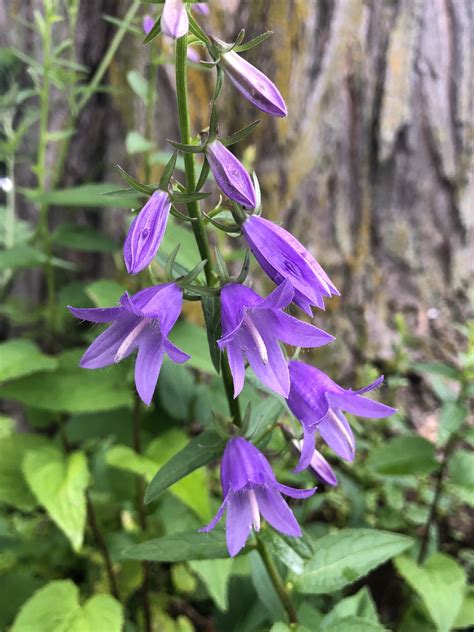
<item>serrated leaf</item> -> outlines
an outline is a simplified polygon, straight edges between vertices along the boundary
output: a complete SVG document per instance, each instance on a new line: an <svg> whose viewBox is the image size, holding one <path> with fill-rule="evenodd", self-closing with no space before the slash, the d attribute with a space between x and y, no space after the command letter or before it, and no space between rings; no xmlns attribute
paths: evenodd
<svg viewBox="0 0 474 632"><path fill-rule="evenodd" d="M390 440L372 449L366 462L367 466L378 474L399 476L400 475L428 474L436 470L439 466L435 456L435 448L431 443L422 437L414 435L405 435Z"/></svg>
<svg viewBox="0 0 474 632"><path fill-rule="evenodd" d="M8 341L0 344L0 382L3 382L21 377L42 371L51 371L56 369L58 363L54 357L43 354L34 342L24 339L12 339Z"/></svg>
<svg viewBox="0 0 474 632"><path fill-rule="evenodd" d="M334 534L330 534L316 541L316 551L312 558L308 561L301 575L294 577L295 589L306 594L322 594L329 593L339 590L366 575L372 570L394 557L413 545L413 538L389 532L372 529L346 529Z"/></svg>
<svg viewBox="0 0 474 632"><path fill-rule="evenodd" d="M424 565L420 566L413 560L405 556L400 557L395 560L395 564L398 571L405 579L412 588L422 599L438 632L449 632L461 609L464 597L466 578L463 568L452 558L444 554L436 553L428 559Z"/></svg>
<svg viewBox="0 0 474 632"><path fill-rule="evenodd" d="M227 559L205 560L195 560L189 562L190 568L199 576L206 586L211 597L218 608L223 611L228 610L228 585L233 566L233 558Z"/></svg>
<svg viewBox="0 0 474 632"><path fill-rule="evenodd" d="M151 540L129 547L123 551L123 556L132 559L165 562L175 562L195 560L229 558L226 544L224 531L220 529L215 529L208 533L200 533L196 531L187 531Z"/></svg>
<svg viewBox="0 0 474 632"><path fill-rule="evenodd" d="M75 452L66 456L54 447L46 447L32 450L27 452L22 465L23 472L30 488L40 504L45 508L51 518L64 533L71 543L74 550L79 551L82 545L86 520L86 500L85 493L89 480L89 475L86 456L81 452Z"/></svg>
<svg viewBox="0 0 474 632"><path fill-rule="evenodd" d="M225 444L216 432L210 430L202 433L193 439L182 449L173 456L158 470L147 488L145 495L145 502L150 503L176 482L183 478L195 470L209 463L217 458L223 451Z"/></svg>
<svg viewBox="0 0 474 632"><path fill-rule="evenodd" d="M79 600L79 589L71 580L59 580L51 582L36 592L23 606L14 622L11 632L117 632L121 632L123 623L123 614L121 604L111 596L104 594L95 596L90 599L81 607Z"/></svg>

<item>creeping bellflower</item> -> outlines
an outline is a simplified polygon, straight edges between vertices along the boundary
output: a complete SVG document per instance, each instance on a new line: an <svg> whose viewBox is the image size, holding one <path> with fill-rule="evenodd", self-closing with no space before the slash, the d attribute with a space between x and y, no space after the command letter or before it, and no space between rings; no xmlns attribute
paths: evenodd
<svg viewBox="0 0 474 632"><path fill-rule="evenodd" d="M295 471L300 471L309 466L314 454L315 433L318 431L327 444L342 458L351 462L355 454L355 440L351 429L342 411L369 418L380 418L388 416L396 412L394 408L364 397L363 394L379 386L383 381L383 376L365 388L355 391L344 389L331 380L325 373L314 367L293 360L289 365L291 386L287 405L303 426L303 443L300 460Z"/></svg>
<svg viewBox="0 0 474 632"><path fill-rule="evenodd" d="M165 0L161 20L161 30L163 34L175 39L182 37L188 32L189 24L188 15L183 0Z"/></svg>
<svg viewBox="0 0 474 632"><path fill-rule="evenodd" d="M118 363L138 349L135 367L135 383L139 395L145 404L150 405L165 352L173 362L183 363L191 357L178 348L168 340L168 335L180 315L182 304L182 290L174 282L147 288L130 297L127 292L121 297L119 306L107 308L75 308L68 306L72 314L78 318L95 323L112 323L109 327L94 340L81 359L80 366L84 368L95 369Z"/></svg>
<svg viewBox="0 0 474 632"><path fill-rule="evenodd" d="M287 108L284 100L278 89L272 81L263 73L244 59L234 51L222 54L219 63L222 68L236 88L241 92L244 97L260 110L270 115L278 117L283 117L287 116ZM218 45L224 42L217 40Z"/></svg>
<svg viewBox="0 0 474 632"><path fill-rule="evenodd" d="M332 468L323 455L316 449L314 449L308 469L312 471L315 476L330 486L337 486L337 478ZM296 449L301 454L303 446L303 441L297 439L293 439L292 442Z"/></svg>
<svg viewBox="0 0 474 632"><path fill-rule="evenodd" d="M254 208L256 205L256 195L254 187L250 177L244 167L240 162L217 138L206 146L206 156L215 179L218 185L225 195L243 206L249 208Z"/></svg>
<svg viewBox="0 0 474 632"><path fill-rule="evenodd" d="M294 297L293 302L311 316L312 312L311 305L324 309L324 301L322 297L340 294L324 270L302 244L283 228L261 217L253 215L247 218L242 225L242 231L254 255L267 275L277 284L281 284L287 278L294 287Z"/></svg>
<svg viewBox="0 0 474 632"><path fill-rule="evenodd" d="M124 260L128 273L133 275L138 273L151 263L157 252L165 232L171 205L167 192L156 190L131 224L124 245Z"/></svg>
<svg viewBox="0 0 474 632"><path fill-rule="evenodd" d="M282 311L292 301L293 289L289 282L284 282L265 299L261 297L248 287L233 282L224 286L221 292L221 317L223 336L218 342L220 349L226 348L234 383L234 397L238 396L242 389L245 377L245 357L248 360L258 378L268 387L284 397L288 396L290 385L288 366L278 341L280 340L290 345L304 347L317 347L325 345L334 339L331 335Z"/></svg>
<svg viewBox="0 0 474 632"><path fill-rule="evenodd" d="M301 490L286 486L278 482L267 459L254 445L240 437L234 437L226 444L221 467L221 480L224 499L217 513L209 525L201 529L204 533L213 530L227 508L226 527L227 546L231 556L235 556L244 546L252 527L257 533L260 528L260 513L276 529L284 534L297 537L301 536L301 530L293 514L281 494L296 498L307 498L314 493L316 489Z"/></svg>

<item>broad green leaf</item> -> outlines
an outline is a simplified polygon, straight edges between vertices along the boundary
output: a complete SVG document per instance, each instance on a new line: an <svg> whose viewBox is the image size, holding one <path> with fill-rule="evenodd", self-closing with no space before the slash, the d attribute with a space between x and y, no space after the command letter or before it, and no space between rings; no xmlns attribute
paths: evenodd
<svg viewBox="0 0 474 632"><path fill-rule="evenodd" d="M11 436L14 432L15 427L16 423L15 420L10 417L0 414L0 441L6 438Z"/></svg>
<svg viewBox="0 0 474 632"><path fill-rule="evenodd" d="M137 199L139 205L139 197L131 195L130 198L123 198L117 199L108 197L104 194L118 187L113 183L100 183L98 184L86 184L75 187L55 190L43 193L35 189L23 189L22 192L27 198L34 202L66 207L70 206L75 207L109 207L132 208L137 207Z"/></svg>
<svg viewBox="0 0 474 632"><path fill-rule="evenodd" d="M459 450L450 457L448 464L450 489L461 499L461 501L474 506L474 453L463 450Z"/></svg>
<svg viewBox="0 0 474 632"><path fill-rule="evenodd" d="M377 613L373 599L368 588L364 587L353 596L347 597L338 602L335 606L324 618L321 624L321 632L331 629L335 629L338 621L350 617L359 617L372 623L379 624Z"/></svg>
<svg viewBox="0 0 474 632"><path fill-rule="evenodd" d="M172 485L192 472L216 459L222 453L224 446L224 442L215 431L205 431L193 439L182 449L176 453L156 472L147 489L145 495L145 502L148 503L155 499Z"/></svg>
<svg viewBox="0 0 474 632"><path fill-rule="evenodd" d="M161 369L157 389L158 400L163 408L172 418L185 421L190 420L192 402L195 394L195 384L193 376L187 366L183 365L175 364L169 361L165 361Z"/></svg>
<svg viewBox="0 0 474 632"><path fill-rule="evenodd" d="M86 500L85 493L89 480L89 474L85 455L81 452L74 452L69 455L65 455L55 448L47 447L34 450L28 452L23 462L23 471L26 479L31 489L38 501L46 510L52 519L68 538L74 550L79 551L82 545L86 520Z"/></svg>
<svg viewBox="0 0 474 632"><path fill-rule="evenodd" d="M0 270L11 269L37 267L42 265L45 263L46 259L45 255L40 251L26 244L19 244L10 248L0 251Z"/></svg>
<svg viewBox="0 0 474 632"><path fill-rule="evenodd" d="M297 575L302 574L306 560L296 552L294 548L285 540L281 537L279 533L272 529L262 528L260 535L260 538L264 541L272 555L286 566Z"/></svg>
<svg viewBox="0 0 474 632"><path fill-rule="evenodd" d="M218 608L224 611L228 610L228 584L230 576L232 572L233 564L232 558L227 559L203 560L190 561L189 564L192 570L199 576L206 586L211 597Z"/></svg>
<svg viewBox="0 0 474 632"><path fill-rule="evenodd" d="M413 545L412 538L394 533L372 529L348 529L327 535L315 542L316 552L306 565L302 574L293 578L296 589L300 592L308 594L321 594L333 592L342 588L367 575L369 572Z"/></svg>
<svg viewBox="0 0 474 632"><path fill-rule="evenodd" d="M324 632L386 632L386 628L380 624L364 618L356 616L350 616L334 620L333 624L324 629Z"/></svg>
<svg viewBox="0 0 474 632"><path fill-rule="evenodd" d="M151 150L155 147L154 143L146 139L140 132L136 131L130 131L127 135L125 140L127 152L130 154L134 154L143 152Z"/></svg>
<svg viewBox="0 0 474 632"><path fill-rule="evenodd" d="M15 570L11 572L5 572L2 570L1 580L0 603L0 629L4 630L11 623L25 601L45 583L37 577L33 576L29 568L30 572L27 570Z"/></svg>
<svg viewBox="0 0 474 632"><path fill-rule="evenodd" d="M117 305L120 297L124 294L125 290L122 286L115 282L110 280L102 279L89 284L86 289L86 294L92 301L96 307L111 307Z"/></svg>
<svg viewBox="0 0 474 632"><path fill-rule="evenodd" d="M466 578L463 568L452 558L444 554L436 553L428 559L423 566L418 566L414 560L405 556L398 557L395 561L397 570L423 601L431 618L439 632L449 632L453 625L461 609L463 602L466 582Z"/></svg>
<svg viewBox="0 0 474 632"><path fill-rule="evenodd" d="M144 103L146 103L148 92L148 85L146 80L138 71L134 70L130 70L126 75L128 83L135 94L142 99Z"/></svg>
<svg viewBox="0 0 474 632"><path fill-rule="evenodd" d="M286 618L282 603L270 578L267 570L258 552L254 550L249 556L251 568L251 574L252 582L260 600L265 606L272 621L276 622Z"/></svg>
<svg viewBox="0 0 474 632"><path fill-rule="evenodd" d="M419 372L432 374L439 375L456 380L460 380L460 374L459 370L454 367L441 363L435 362L430 363L418 363L414 364L413 368Z"/></svg>
<svg viewBox="0 0 474 632"><path fill-rule="evenodd" d="M464 597L463 603L454 623L453 627L457 629L470 628L474 627L474 587L470 586L472 587L468 587L467 591Z"/></svg>
<svg viewBox="0 0 474 632"><path fill-rule="evenodd" d="M0 440L0 504L4 503L23 510L30 510L35 507L37 503L26 482L21 468L23 460L28 450L32 450L41 447L47 446L49 442L46 438L31 434L14 434Z"/></svg>
<svg viewBox="0 0 474 632"><path fill-rule="evenodd" d="M79 589L71 580L60 580L51 582L39 590L23 605L12 627L12 632L121 632L123 623L123 615L121 605L110 595L96 595L90 599L81 607L79 600Z"/></svg>
<svg viewBox="0 0 474 632"><path fill-rule="evenodd" d="M113 252L119 249L120 245L110 238L92 228L68 223L65 223L60 225L54 233L52 237L54 243L59 246L85 252Z"/></svg>
<svg viewBox="0 0 474 632"><path fill-rule="evenodd" d="M180 248L175 261L188 270L192 270L201 260L201 258L192 231L176 221L174 218L170 217L168 222L167 227L160 249L163 253L170 254L180 243Z"/></svg>
<svg viewBox="0 0 474 632"><path fill-rule="evenodd" d="M187 366L194 368L207 373L214 374L215 370L209 355L209 351L206 333L204 329L188 321L180 320L174 327L170 333L169 338L176 345L184 350L191 355L191 359L187 362Z"/></svg>
<svg viewBox="0 0 474 632"><path fill-rule="evenodd" d="M152 477L157 467L156 462L148 458L141 454L136 453L133 449L127 446L117 445L112 447L107 451L106 460L108 465L142 476L148 480Z"/></svg>
<svg viewBox="0 0 474 632"><path fill-rule="evenodd" d="M194 560L229 558L226 544L224 531L220 529L215 529L208 533L201 533L197 531L186 531L151 540L129 547L122 552L124 556L131 559L145 560L161 562L176 562Z"/></svg>
<svg viewBox="0 0 474 632"><path fill-rule="evenodd" d="M443 404L440 415L439 422L438 438L437 442L439 446L444 445L451 435L458 430L467 417L468 411L466 404L459 401L448 401Z"/></svg>
<svg viewBox="0 0 474 632"><path fill-rule="evenodd" d="M428 474L437 469L438 465L435 456L435 448L431 443L422 437L414 435L411 436L407 435L392 439L378 446L372 450L366 462L367 466L379 474L400 476L401 475Z"/></svg>
<svg viewBox="0 0 474 632"><path fill-rule="evenodd" d="M283 404L278 399L271 397L267 397L260 402L252 411L249 427L246 436L256 439L265 429L275 424L284 409Z"/></svg>
<svg viewBox="0 0 474 632"><path fill-rule="evenodd" d="M270 629L270 632L310 632L310 629L306 627L299 624L289 626L291 625L282 622L274 623Z"/></svg>
<svg viewBox="0 0 474 632"><path fill-rule="evenodd" d="M0 382L3 382L25 376L36 372L54 370L57 366L57 361L54 357L43 354L34 342L24 339L12 339L8 341L0 344Z"/></svg>
<svg viewBox="0 0 474 632"><path fill-rule="evenodd" d="M59 412L81 413L103 411L127 407L131 407L133 399L132 391L124 385L125 374L124 367L114 366L97 371L69 367L48 373L44 372L21 378L0 387L0 397L14 400L38 409Z"/></svg>

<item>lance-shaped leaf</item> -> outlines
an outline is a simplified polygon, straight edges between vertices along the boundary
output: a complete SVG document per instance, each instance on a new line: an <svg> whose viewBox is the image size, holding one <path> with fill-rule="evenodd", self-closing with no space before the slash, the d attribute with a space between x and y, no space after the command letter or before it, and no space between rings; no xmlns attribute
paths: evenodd
<svg viewBox="0 0 474 632"><path fill-rule="evenodd" d="M202 145L195 145L182 143L168 139L167 140L168 143L177 149L185 153L189 153L194 154L203 152L204 148Z"/></svg>
<svg viewBox="0 0 474 632"><path fill-rule="evenodd" d="M176 454L162 467L158 471L148 486L145 495L145 502L149 503L155 499L176 482L195 470L209 463L217 458L223 451L225 443L215 431L205 431L190 441L189 444Z"/></svg>
<svg viewBox="0 0 474 632"><path fill-rule="evenodd" d="M147 44L154 40L160 33L161 31L161 15L147 34L143 41L144 44Z"/></svg>
<svg viewBox="0 0 474 632"><path fill-rule="evenodd" d="M177 157L177 152L173 152L172 156L166 164L161 176L159 183L159 188L165 191L168 189L168 186L176 165Z"/></svg>
<svg viewBox="0 0 474 632"><path fill-rule="evenodd" d="M170 199L175 203L189 203L201 200L206 198L210 196L210 193L202 192L194 192L192 193L174 193L170 195Z"/></svg>
<svg viewBox="0 0 474 632"><path fill-rule="evenodd" d="M227 147L237 143L246 138L250 134L252 133L255 128L260 124L260 120L256 120L251 123L240 130L239 130L230 136L220 139L222 144Z"/></svg>
<svg viewBox="0 0 474 632"><path fill-rule="evenodd" d="M249 50L259 45L273 35L273 31L267 31L263 33L248 41L243 43L239 43L238 45L234 46L233 50L236 52L241 52Z"/></svg>
<svg viewBox="0 0 474 632"><path fill-rule="evenodd" d="M121 166L117 164L116 166L121 176L132 188L145 194L151 196L155 189L140 182L127 173Z"/></svg>
<svg viewBox="0 0 474 632"><path fill-rule="evenodd" d="M127 548L122 552L123 556L130 559L163 562L176 562L192 560L217 559L228 558L224 530L217 529L207 534L194 531L187 531L165 536L144 542Z"/></svg>
<svg viewBox="0 0 474 632"><path fill-rule="evenodd" d="M208 37L194 18L190 12L188 16L189 20L189 29L193 35L206 45L210 45L211 43Z"/></svg>

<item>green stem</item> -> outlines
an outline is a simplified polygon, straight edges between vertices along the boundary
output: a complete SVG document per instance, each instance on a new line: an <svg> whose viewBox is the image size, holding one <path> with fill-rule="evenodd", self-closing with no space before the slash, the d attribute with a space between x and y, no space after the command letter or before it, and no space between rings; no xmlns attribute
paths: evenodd
<svg viewBox="0 0 474 632"><path fill-rule="evenodd" d="M297 624L298 622L297 614L288 592L278 570L263 541L257 536L257 549L264 564L273 585L288 616L290 623Z"/></svg>

